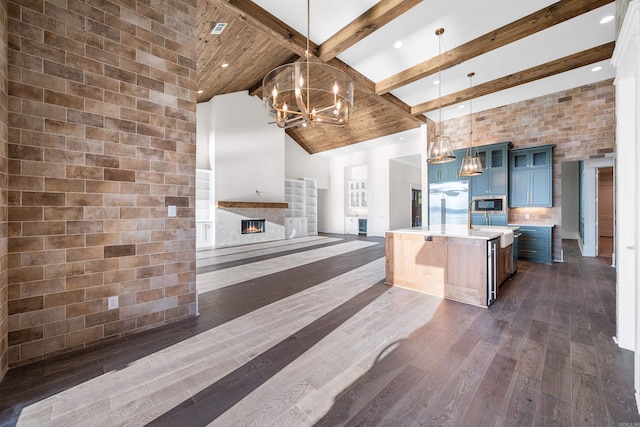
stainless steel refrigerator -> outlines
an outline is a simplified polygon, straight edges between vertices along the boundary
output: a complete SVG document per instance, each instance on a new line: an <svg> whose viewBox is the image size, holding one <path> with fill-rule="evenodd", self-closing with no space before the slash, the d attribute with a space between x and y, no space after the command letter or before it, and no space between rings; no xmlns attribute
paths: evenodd
<svg viewBox="0 0 640 427"><path fill-rule="evenodd" d="M441 183L429 184L429 227L450 224L467 224L468 219L469 199L469 180L460 180Z"/></svg>

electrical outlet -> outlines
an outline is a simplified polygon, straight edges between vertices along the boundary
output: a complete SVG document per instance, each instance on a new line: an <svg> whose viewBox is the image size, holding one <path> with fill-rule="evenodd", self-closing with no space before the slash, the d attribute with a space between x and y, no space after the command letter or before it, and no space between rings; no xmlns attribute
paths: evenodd
<svg viewBox="0 0 640 427"><path fill-rule="evenodd" d="M108 309L110 310L118 308L118 296L112 296L108 298Z"/></svg>
<svg viewBox="0 0 640 427"><path fill-rule="evenodd" d="M169 206L168 207L168 216L171 217L176 217L177 213L177 211L176 206L171 205Z"/></svg>
<svg viewBox="0 0 640 427"><path fill-rule="evenodd" d="M525 219L529 219L530 217L530 215L529 214L525 214Z"/></svg>

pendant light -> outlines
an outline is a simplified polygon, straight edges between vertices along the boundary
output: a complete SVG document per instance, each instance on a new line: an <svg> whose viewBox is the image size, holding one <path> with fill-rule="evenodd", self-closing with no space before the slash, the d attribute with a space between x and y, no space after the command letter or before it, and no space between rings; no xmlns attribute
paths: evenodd
<svg viewBox="0 0 640 427"><path fill-rule="evenodd" d="M310 17L310 0L307 0L307 38L305 54L305 60L279 66L268 73L263 80L263 97L265 108L275 115L276 123L280 128L305 127L309 124L327 124L337 126L343 126L348 123L353 107L353 80L343 71L322 62L310 61L311 54L309 37Z"/></svg>
<svg viewBox="0 0 640 427"><path fill-rule="evenodd" d="M430 142L427 154L427 163L431 164L451 162L456 159L451 144L450 138L443 135L442 116L442 81L441 77L442 59L442 35L444 32L444 28L438 28L435 32L439 39L439 59L438 80L439 120L438 127L435 138Z"/></svg>
<svg viewBox="0 0 640 427"><path fill-rule="evenodd" d="M469 147L467 150L466 154L459 171L459 176L475 176L483 174L483 167L476 147L474 153L473 140L473 124L472 97L469 101L470 110L469 119ZM472 87L472 78L476 74L472 72L468 74L470 82L470 90Z"/></svg>

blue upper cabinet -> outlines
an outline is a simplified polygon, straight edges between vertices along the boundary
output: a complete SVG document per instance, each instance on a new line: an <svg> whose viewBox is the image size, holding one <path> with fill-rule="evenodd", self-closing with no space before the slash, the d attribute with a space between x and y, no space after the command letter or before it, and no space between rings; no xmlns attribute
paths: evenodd
<svg viewBox="0 0 640 427"><path fill-rule="evenodd" d="M453 153L456 157L455 161L445 163L433 164L428 164L428 171L429 183L435 183L451 181L459 179L458 173L465 154L465 150L457 150Z"/></svg>
<svg viewBox="0 0 640 427"><path fill-rule="evenodd" d="M480 197L503 196L507 194L508 172L507 162L508 158L508 152L512 145L510 142L505 142L477 148L478 154L483 166L483 174L481 175L472 177L471 182L471 193L472 197Z"/></svg>
<svg viewBox="0 0 640 427"><path fill-rule="evenodd" d="M545 145L536 147L521 149L515 149L510 151L509 174L509 207L552 207L552 150L555 145Z"/></svg>

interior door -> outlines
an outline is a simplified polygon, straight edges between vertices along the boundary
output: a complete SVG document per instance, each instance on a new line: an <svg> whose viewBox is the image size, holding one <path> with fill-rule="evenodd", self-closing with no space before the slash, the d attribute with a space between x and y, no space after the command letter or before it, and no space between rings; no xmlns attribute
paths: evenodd
<svg viewBox="0 0 640 427"><path fill-rule="evenodd" d="M613 172L613 168L601 168L599 171L598 207L598 217L599 237L613 237L614 225L614 207Z"/></svg>

